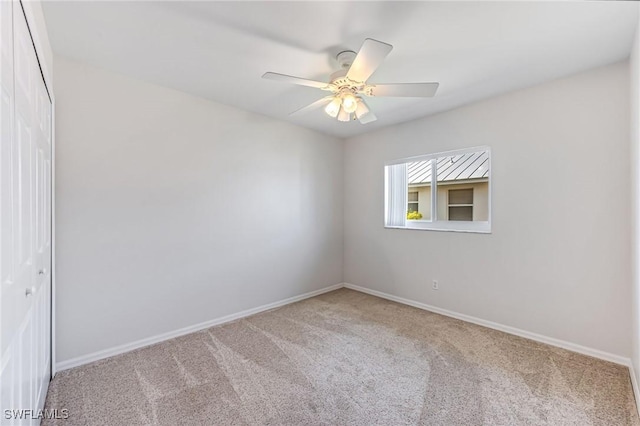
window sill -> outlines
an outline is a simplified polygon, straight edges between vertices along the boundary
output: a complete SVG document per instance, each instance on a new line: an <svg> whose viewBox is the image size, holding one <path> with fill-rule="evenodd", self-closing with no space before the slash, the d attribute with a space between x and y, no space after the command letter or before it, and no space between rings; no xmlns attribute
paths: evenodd
<svg viewBox="0 0 640 426"><path fill-rule="evenodd" d="M490 222L484 222L442 221L435 222L418 220L407 220L406 226L389 226L385 225L385 228L390 229L415 230L443 231L448 232L481 233L484 234L492 234Z"/></svg>

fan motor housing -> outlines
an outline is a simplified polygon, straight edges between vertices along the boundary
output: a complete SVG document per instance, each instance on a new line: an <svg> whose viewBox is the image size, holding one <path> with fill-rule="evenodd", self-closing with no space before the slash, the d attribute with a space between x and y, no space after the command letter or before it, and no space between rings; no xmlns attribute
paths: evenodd
<svg viewBox="0 0 640 426"><path fill-rule="evenodd" d="M330 79L331 83L340 86L345 84L347 79L346 78L347 69L342 69L340 70L335 72L331 74ZM342 83L341 80L345 80Z"/></svg>
<svg viewBox="0 0 640 426"><path fill-rule="evenodd" d="M359 92L364 92L367 86L362 82L356 82L346 77L346 75L356 57L356 52L350 51L342 51L335 57L341 69L331 74L330 79L331 84L336 87L338 91L349 91L356 95Z"/></svg>

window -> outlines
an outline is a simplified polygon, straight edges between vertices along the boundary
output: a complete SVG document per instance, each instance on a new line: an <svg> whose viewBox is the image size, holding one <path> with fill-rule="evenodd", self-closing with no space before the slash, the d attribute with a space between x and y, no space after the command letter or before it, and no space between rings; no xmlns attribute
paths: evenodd
<svg viewBox="0 0 640 426"><path fill-rule="evenodd" d="M392 228L443 230L474 232L490 232L490 149L486 147L474 148L420 156L388 162L385 167L385 226Z"/></svg>
<svg viewBox="0 0 640 426"><path fill-rule="evenodd" d="M473 188L466 189L448 189L448 220L453 221L473 221Z"/></svg>
<svg viewBox="0 0 640 426"><path fill-rule="evenodd" d="M407 211L408 213L413 212L418 212L419 200L417 191L412 192L411 190L408 194L408 202Z"/></svg>

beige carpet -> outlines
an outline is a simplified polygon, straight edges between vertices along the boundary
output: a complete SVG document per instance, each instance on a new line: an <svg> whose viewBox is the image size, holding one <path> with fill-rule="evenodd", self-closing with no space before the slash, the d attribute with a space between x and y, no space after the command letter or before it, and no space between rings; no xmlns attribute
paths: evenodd
<svg viewBox="0 0 640 426"><path fill-rule="evenodd" d="M318 297L57 374L50 386L46 408L68 408L71 417L60 425L374 425L639 425L627 368L349 290L341 289Z"/></svg>

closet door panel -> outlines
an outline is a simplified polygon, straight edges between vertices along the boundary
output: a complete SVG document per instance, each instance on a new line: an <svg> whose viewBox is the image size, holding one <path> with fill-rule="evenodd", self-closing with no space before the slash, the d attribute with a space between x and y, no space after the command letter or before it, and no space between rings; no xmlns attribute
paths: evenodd
<svg viewBox="0 0 640 426"><path fill-rule="evenodd" d="M0 24L2 64L0 68L0 130L2 134L0 185L0 223L2 234L0 261L1 344L2 350L0 369L0 396L2 424L37 424L37 419L15 420L4 418L5 410L32 410L37 413L43 406L50 377L51 242L51 104L40 70L36 54L21 4L16 1L0 1Z"/></svg>
<svg viewBox="0 0 640 426"><path fill-rule="evenodd" d="M0 143L0 285L0 403L2 409L14 407L20 399L20 373L21 367L17 344L10 344L14 341L19 325L16 304L11 302L17 298L18 290L14 274L15 248L13 223L14 217L13 186L13 160L12 153L14 149L14 83L12 2L0 1Z"/></svg>

